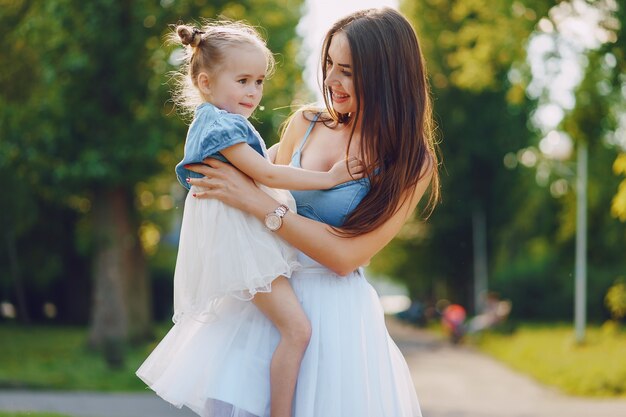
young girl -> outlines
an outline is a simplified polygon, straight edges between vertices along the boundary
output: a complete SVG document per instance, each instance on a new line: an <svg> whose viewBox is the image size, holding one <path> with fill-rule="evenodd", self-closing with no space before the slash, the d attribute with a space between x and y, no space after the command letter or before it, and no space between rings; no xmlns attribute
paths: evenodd
<svg viewBox="0 0 626 417"><path fill-rule="evenodd" d="M273 233L281 227L283 216L290 210L295 211L295 202L286 189L302 190L327 189L362 176L360 163L355 159L340 161L327 172L310 171L298 168L274 165L268 159L264 142L248 120L260 102L267 73L273 66L273 56L255 30L241 23L221 22L208 25L201 30L183 25L177 26L175 35L188 51L185 76L204 102L197 107L187 135L184 159L175 167L179 181L188 188L189 178L200 176L186 168L189 164L201 163L207 156L229 162L255 180L264 191L282 204L265 218L265 225L253 217L216 200L200 200L193 197L199 189L191 187L185 205L174 283L174 327L139 369L136 374L165 399L178 406L189 405L185 398L189 393L174 394L185 381L177 380L176 370L167 369L167 362L186 341L186 332L181 324L191 321L202 323L216 319L229 296L251 301L273 322L281 336L270 366L271 417L291 417L292 400L300 364L310 337L310 325L287 279L298 265L295 250ZM184 104L185 98L184 90L178 101ZM203 415L207 410L193 410Z"/></svg>

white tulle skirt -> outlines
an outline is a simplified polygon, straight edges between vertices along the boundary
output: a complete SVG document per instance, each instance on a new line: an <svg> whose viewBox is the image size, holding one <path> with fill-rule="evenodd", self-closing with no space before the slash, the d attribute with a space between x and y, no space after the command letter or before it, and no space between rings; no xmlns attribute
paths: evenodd
<svg viewBox="0 0 626 417"><path fill-rule="evenodd" d="M294 417L417 417L422 415L407 365L400 351L390 337L385 326L384 315L377 295L360 270L341 278L304 255L298 254L303 267L292 275L290 282L312 325L312 337L302 362L294 400ZM161 397L178 407L187 406L202 417L269 417L270 386L269 381L270 360L280 337L276 329L252 303L230 297L219 305L219 319L206 323L185 316L175 325L138 370L137 375Z"/></svg>
<svg viewBox="0 0 626 417"><path fill-rule="evenodd" d="M174 281L174 322L179 321L183 315L190 315L201 321L214 320L218 305L229 295L244 300L250 300L256 292L270 292L272 281L281 275L289 277L298 266L296 251L254 217L214 199L200 199L193 197L193 193L199 190L193 186L185 201ZM296 211L295 202L289 191L270 189L259 184L260 188L277 200Z"/></svg>

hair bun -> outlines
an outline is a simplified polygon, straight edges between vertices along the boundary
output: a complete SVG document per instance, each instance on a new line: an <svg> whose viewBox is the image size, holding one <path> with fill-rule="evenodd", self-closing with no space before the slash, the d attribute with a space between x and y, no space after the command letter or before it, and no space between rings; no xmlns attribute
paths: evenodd
<svg viewBox="0 0 626 417"><path fill-rule="evenodd" d="M198 46L202 39L201 35L206 33L197 29L197 28L185 25L180 25L176 27L176 31L183 45L189 45L194 48Z"/></svg>

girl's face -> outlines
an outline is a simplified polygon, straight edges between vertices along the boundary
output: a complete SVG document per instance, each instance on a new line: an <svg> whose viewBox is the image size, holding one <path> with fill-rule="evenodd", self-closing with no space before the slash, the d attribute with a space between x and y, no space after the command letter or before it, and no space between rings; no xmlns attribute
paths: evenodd
<svg viewBox="0 0 626 417"><path fill-rule="evenodd" d="M264 53L260 48L253 46L243 46L243 47L230 49L225 52L224 61L221 67L213 75L208 78L208 87L206 97L212 104L221 109L235 114L239 114L247 118L250 117L259 104L262 97L264 81L267 67L267 59Z"/></svg>
<svg viewBox="0 0 626 417"><path fill-rule="evenodd" d="M332 106L336 112L344 114L356 112L357 108L357 104L354 83L351 53L347 36L342 32L337 32L333 36L329 45L326 66L326 77L324 81L331 94Z"/></svg>

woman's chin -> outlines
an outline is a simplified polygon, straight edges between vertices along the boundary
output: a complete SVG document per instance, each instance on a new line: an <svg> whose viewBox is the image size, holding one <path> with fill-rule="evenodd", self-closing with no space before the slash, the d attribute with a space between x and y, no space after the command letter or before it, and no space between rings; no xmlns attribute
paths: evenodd
<svg viewBox="0 0 626 417"><path fill-rule="evenodd" d="M349 114L354 112L354 109L349 105L345 103L337 103L333 102L333 109L336 113L343 114Z"/></svg>

